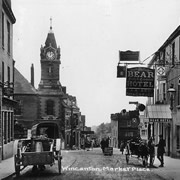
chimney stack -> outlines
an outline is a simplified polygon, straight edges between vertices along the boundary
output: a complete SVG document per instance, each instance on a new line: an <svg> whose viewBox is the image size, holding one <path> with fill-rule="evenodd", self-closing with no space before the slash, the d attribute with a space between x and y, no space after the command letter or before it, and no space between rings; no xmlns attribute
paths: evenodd
<svg viewBox="0 0 180 180"><path fill-rule="evenodd" d="M31 84L34 88L34 67L32 63L31 68Z"/></svg>

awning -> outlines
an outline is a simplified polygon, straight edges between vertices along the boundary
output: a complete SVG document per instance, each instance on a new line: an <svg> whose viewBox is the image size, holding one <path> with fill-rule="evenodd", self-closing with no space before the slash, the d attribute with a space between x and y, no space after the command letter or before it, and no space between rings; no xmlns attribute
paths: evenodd
<svg viewBox="0 0 180 180"><path fill-rule="evenodd" d="M162 105L148 105L147 108L147 117L149 118L149 122L160 122L167 123L172 121L172 117L170 107L169 105L164 105L160 104Z"/></svg>

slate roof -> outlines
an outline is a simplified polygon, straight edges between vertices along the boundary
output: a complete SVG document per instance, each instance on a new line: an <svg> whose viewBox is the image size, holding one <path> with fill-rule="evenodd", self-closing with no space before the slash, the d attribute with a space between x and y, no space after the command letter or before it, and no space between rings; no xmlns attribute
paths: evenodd
<svg viewBox="0 0 180 180"><path fill-rule="evenodd" d="M14 94L36 94L36 90L28 81L15 67L14 69Z"/></svg>
<svg viewBox="0 0 180 180"><path fill-rule="evenodd" d="M56 49L57 49L57 46L54 34L51 28L47 36L47 38L45 43L45 47L49 47L51 43L51 45L52 47Z"/></svg>

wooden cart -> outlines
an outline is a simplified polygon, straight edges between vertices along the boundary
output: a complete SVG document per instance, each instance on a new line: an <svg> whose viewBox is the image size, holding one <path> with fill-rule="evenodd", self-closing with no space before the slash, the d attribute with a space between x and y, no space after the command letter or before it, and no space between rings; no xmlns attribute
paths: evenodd
<svg viewBox="0 0 180 180"><path fill-rule="evenodd" d="M55 162L56 159L58 163L58 171L60 175L61 173L61 158L62 160L61 151L61 143L62 136L60 132L60 129L57 123L52 121L50 122L44 122L34 125L31 130L31 139L26 139L16 140L14 144L14 162L16 175L19 176L20 174L21 167L23 168L29 165L33 165L35 167L45 167L45 165L50 165L52 166Z"/></svg>

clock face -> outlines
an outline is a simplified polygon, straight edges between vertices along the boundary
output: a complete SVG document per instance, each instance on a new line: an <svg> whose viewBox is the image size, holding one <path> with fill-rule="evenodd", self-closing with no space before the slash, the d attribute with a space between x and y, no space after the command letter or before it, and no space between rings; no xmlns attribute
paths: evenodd
<svg viewBox="0 0 180 180"><path fill-rule="evenodd" d="M48 51L46 54L46 58L49 60L54 60L55 59L55 55L53 51Z"/></svg>

